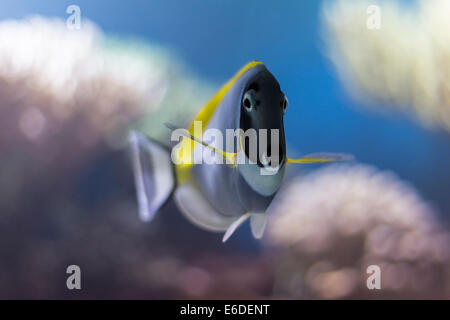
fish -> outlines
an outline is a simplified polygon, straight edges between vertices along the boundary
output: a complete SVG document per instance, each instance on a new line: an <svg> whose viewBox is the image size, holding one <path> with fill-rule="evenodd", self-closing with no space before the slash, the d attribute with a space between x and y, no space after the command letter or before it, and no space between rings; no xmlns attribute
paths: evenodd
<svg viewBox="0 0 450 320"><path fill-rule="evenodd" d="M316 153L293 159L286 156L286 143L283 120L288 107L288 100L275 77L261 61L252 61L239 70L198 112L187 128L178 128L170 124L165 124L179 142L171 148L152 139L137 131L131 131L129 137L130 148L140 217L143 221L150 221L164 204L172 198L183 215L196 226L209 231L224 233L222 241L226 241L249 218L251 232L257 240L263 236L267 221L267 209L279 190L284 177L287 164L320 163L353 160L352 155L329 153ZM256 132L253 136L247 132Z"/></svg>

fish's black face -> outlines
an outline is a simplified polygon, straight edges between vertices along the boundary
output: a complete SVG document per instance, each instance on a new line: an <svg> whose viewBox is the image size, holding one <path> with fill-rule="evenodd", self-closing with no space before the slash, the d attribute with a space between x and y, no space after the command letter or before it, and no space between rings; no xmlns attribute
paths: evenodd
<svg viewBox="0 0 450 320"><path fill-rule="evenodd" d="M261 167L266 167L270 166L275 167L281 166L285 163L286 153L285 138L283 122L283 116L286 110L288 104L287 99L281 90L278 82L270 72L264 70L255 75L248 83L243 92L241 102L241 107L240 128L245 132L242 140L245 153L249 160Z"/></svg>

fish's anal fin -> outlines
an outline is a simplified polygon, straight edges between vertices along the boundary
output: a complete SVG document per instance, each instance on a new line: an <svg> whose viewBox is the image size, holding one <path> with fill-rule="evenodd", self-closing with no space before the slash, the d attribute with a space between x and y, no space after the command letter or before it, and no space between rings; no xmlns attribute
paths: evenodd
<svg viewBox="0 0 450 320"><path fill-rule="evenodd" d="M190 183L185 183L177 187L174 193L174 198L177 205L180 210L189 221L203 229L215 232L223 232L233 223L235 218L225 216L218 212L196 187L196 186Z"/></svg>
<svg viewBox="0 0 450 320"><path fill-rule="evenodd" d="M242 223L243 223L251 216L249 213L245 213L247 214L242 215L231 224L226 231L223 237L222 242L226 242L230 237Z"/></svg>
<svg viewBox="0 0 450 320"><path fill-rule="evenodd" d="M295 159L287 158L287 163L321 163L334 162L351 161L355 159L352 155L339 153L314 153L312 154L306 155L300 158Z"/></svg>
<svg viewBox="0 0 450 320"><path fill-rule="evenodd" d="M267 223L267 214L265 213L252 213L250 219L250 223L251 229L253 236L257 239L261 239L264 233L265 228Z"/></svg>
<svg viewBox="0 0 450 320"><path fill-rule="evenodd" d="M181 134L185 137L206 147L212 150L216 153L222 156L225 160L225 164L226 164L234 168L236 167L236 161L237 153L234 153L226 152L211 145L196 137L189 133L189 131L185 129L179 128L177 128L169 123L165 123L165 126L169 128L169 129L173 131L174 130L181 129Z"/></svg>

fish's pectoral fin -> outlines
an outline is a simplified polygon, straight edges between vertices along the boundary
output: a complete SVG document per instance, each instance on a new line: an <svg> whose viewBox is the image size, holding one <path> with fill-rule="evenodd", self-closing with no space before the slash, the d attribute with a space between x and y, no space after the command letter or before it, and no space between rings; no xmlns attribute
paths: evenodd
<svg viewBox="0 0 450 320"><path fill-rule="evenodd" d="M265 228L267 223L267 214L265 213L253 213L251 214L250 223L251 229L253 236L257 239L261 239L264 233Z"/></svg>
<svg viewBox="0 0 450 320"><path fill-rule="evenodd" d="M287 163L320 163L335 162L350 161L354 160L354 156L349 154L339 153L314 153L312 154L306 155L300 158L295 159L287 158Z"/></svg>
<svg viewBox="0 0 450 320"><path fill-rule="evenodd" d="M223 237L222 242L226 242L229 238L236 230L236 229L250 217L250 214L248 213L243 215L234 221L228 228L225 233Z"/></svg>
<svg viewBox="0 0 450 320"><path fill-rule="evenodd" d="M188 130L180 128L176 128L176 127L169 123L165 123L166 127L173 131L178 129L182 129L182 130L181 134L185 137L206 147L212 150L216 153L220 155L225 159L225 163L233 168L236 167L236 161L237 153L233 153L224 151L209 144L191 134Z"/></svg>

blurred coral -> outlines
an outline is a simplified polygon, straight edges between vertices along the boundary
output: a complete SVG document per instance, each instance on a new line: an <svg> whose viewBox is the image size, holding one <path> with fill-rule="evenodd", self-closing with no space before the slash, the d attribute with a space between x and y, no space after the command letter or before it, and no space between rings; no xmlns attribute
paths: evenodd
<svg viewBox="0 0 450 320"><path fill-rule="evenodd" d="M268 224L267 245L275 247L277 266L277 274L274 294L278 297L302 298L450 298L450 233L440 225L433 210L423 202L413 188L400 180L390 173L380 172L371 167L362 165L347 166L333 165L292 181L281 193L279 198L271 208L271 220ZM381 269L381 290L368 290L366 286L366 268L370 265L378 265Z"/></svg>
<svg viewBox="0 0 450 320"><path fill-rule="evenodd" d="M371 1L337 0L325 2L322 12L324 37L328 55L336 68L341 79L353 95L367 105L368 98L383 100L383 104L374 104L380 106L392 105L413 113L426 125L438 125L450 131L450 32L450 21L448 17L450 10L450 2L446 0L422 0L415 4L392 1ZM377 4L380 14L380 29L369 29L366 24L373 12L367 9Z"/></svg>
<svg viewBox="0 0 450 320"><path fill-rule="evenodd" d="M21 197L19 188L34 185L33 192L48 190L43 186L50 183L52 177L58 178L58 182L70 184L68 180L76 178L76 172L92 158L105 151L103 147L104 141L113 147L123 147L126 130L139 118L159 118L158 131L168 131L160 121L177 117L166 108L156 116L155 111L168 102L184 106L188 110L195 110L202 102L207 93L200 81L192 80L172 55L165 50L142 42L105 38L100 30L91 22L84 20L81 30L69 30L63 21L35 16L29 19L4 21L0 23L0 113L0 147L5 150L0 171L2 196L0 202L14 203ZM188 82L191 90L184 91L186 86Z"/></svg>
<svg viewBox="0 0 450 320"><path fill-rule="evenodd" d="M164 121L178 122L178 110L189 117L208 98L208 85L189 74L170 52L142 41L105 37L95 25L84 19L81 30L69 30L63 21L39 17L18 21L4 21L0 23L0 167L0 298L123 297L159 298L201 296L218 287L228 288L208 279L208 274L220 271L222 266L202 266L204 251L187 254L175 236L157 222L151 226L138 221L131 167L124 151L116 148L123 146L124 133L139 120L144 126L155 121L154 134L169 132L163 125ZM65 269L70 264L80 264L83 274L83 293L72 293L65 286ZM202 287L190 288L192 281L202 283ZM254 296L249 289L242 291L243 296ZM255 279L246 282L236 277L241 284L255 283ZM177 268L165 268L167 261ZM226 278L231 289L234 283ZM161 283L168 278L171 284ZM265 281L258 281L257 287Z"/></svg>
<svg viewBox="0 0 450 320"><path fill-rule="evenodd" d="M12 103L28 106L19 117L21 129L28 138L34 139L44 132L47 117L60 122L71 118L82 117L98 130L103 132L132 116L142 107L156 109L167 91L169 79L166 75L168 62L157 56L153 59L137 59L132 52L109 51L105 50L103 36L96 26L88 21L84 22L82 30L69 30L63 21L35 17L22 21L4 21L0 23L0 78L3 83L2 87L9 88L2 95L10 94ZM8 101L2 101L1 108L9 107ZM35 125L31 118L40 120Z"/></svg>
<svg viewBox="0 0 450 320"><path fill-rule="evenodd" d="M114 128L126 125L142 113L153 113L165 103L179 105L193 112L206 99L208 92L204 85L188 76L173 56L166 50L137 41L127 41L104 37L100 30L92 23L86 20L80 30L69 30L62 20L37 17L21 21L12 20L0 22L0 81L2 92L1 113L13 112L22 133L30 140L37 139L40 135L55 134L46 128L52 125L67 125L67 122L77 120L79 128L74 133L82 144L93 144L96 136L107 134ZM10 126L17 123L9 117L1 117L11 122ZM160 114L167 114L168 107L164 106L165 111Z"/></svg>

